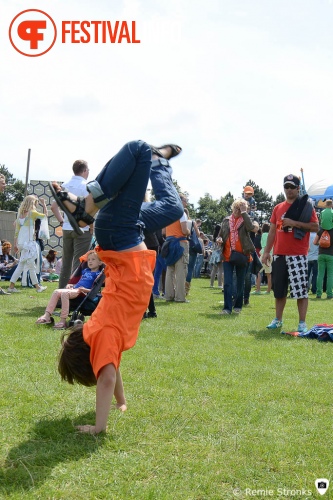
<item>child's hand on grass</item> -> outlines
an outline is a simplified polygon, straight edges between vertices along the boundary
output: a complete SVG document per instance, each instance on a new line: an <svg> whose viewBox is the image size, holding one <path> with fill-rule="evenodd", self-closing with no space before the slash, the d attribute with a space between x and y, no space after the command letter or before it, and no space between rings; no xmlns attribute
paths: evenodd
<svg viewBox="0 0 333 500"><path fill-rule="evenodd" d="M96 427L92 425L83 425L81 426L76 426L76 429L81 433L86 433L94 435L98 433L97 431L96 433Z"/></svg>

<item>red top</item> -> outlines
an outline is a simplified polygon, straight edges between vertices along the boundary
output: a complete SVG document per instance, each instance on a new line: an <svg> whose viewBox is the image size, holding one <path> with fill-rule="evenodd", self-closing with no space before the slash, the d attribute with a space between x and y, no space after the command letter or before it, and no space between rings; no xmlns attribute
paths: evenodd
<svg viewBox="0 0 333 500"><path fill-rule="evenodd" d="M290 208L291 204L286 201L275 206L271 217L270 222L276 225L276 234L274 244L274 255L288 255L292 256L301 255L308 255L310 232L307 231L302 239L296 239L294 236L294 232L293 228L289 228L289 232L285 232L282 227L282 221L288 209ZM318 219L314 209L311 216L310 222L318 222Z"/></svg>

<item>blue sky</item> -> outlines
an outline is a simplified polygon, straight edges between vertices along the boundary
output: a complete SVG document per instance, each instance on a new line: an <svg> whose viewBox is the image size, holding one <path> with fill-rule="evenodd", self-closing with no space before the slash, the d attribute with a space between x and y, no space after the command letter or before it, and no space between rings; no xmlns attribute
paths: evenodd
<svg viewBox="0 0 333 500"><path fill-rule="evenodd" d="M282 178L289 173L299 174L302 166L307 187L318 180L332 176L333 150L331 135L333 128L333 4L331 0L304 1L266 0L257 1L215 0L95 1L80 0L36 1L28 5L22 0L0 0L0 61L2 69L0 83L0 161L18 178L24 180L28 147L32 149L30 179L68 180L73 160L80 158L88 159L92 178L125 141L141 138L157 146L172 141L183 147L183 154L173 162L174 177L182 188L190 193L190 201L195 204L206 191L216 199L230 191L236 196L240 195L244 184L250 178L274 197L282 191ZM25 57L16 52L9 43L8 30L11 20L21 11L29 8L45 10L55 21L59 29L62 20L135 20L141 44L61 44L60 36L51 51L38 58Z"/></svg>

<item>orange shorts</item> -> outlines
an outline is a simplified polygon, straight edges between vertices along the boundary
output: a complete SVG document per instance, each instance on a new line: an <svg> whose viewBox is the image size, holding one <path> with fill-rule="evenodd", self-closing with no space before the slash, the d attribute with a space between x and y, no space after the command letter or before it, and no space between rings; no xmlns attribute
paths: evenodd
<svg viewBox="0 0 333 500"><path fill-rule="evenodd" d="M134 346L136 342L141 321L150 299L153 283L153 272L155 265L156 255L155 251L147 250L132 252L103 251L97 247L98 256L106 265L105 272L106 276L105 287L102 293L102 297L96 309L88 321L84 324L83 331L84 340L90 347L90 360L96 379L102 367L108 364L114 364L115 368L119 368L122 352Z"/></svg>

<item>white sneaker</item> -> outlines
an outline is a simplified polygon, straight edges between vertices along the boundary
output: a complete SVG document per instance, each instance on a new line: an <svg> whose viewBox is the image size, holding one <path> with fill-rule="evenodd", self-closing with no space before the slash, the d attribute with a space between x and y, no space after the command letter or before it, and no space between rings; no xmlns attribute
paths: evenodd
<svg viewBox="0 0 333 500"><path fill-rule="evenodd" d="M10 288L10 286L7 290L8 293L20 293L19 290L18 290L14 287L15 288Z"/></svg>
<svg viewBox="0 0 333 500"><path fill-rule="evenodd" d="M45 286L40 286L40 287L36 289L37 293L40 293L47 289L47 287Z"/></svg>

